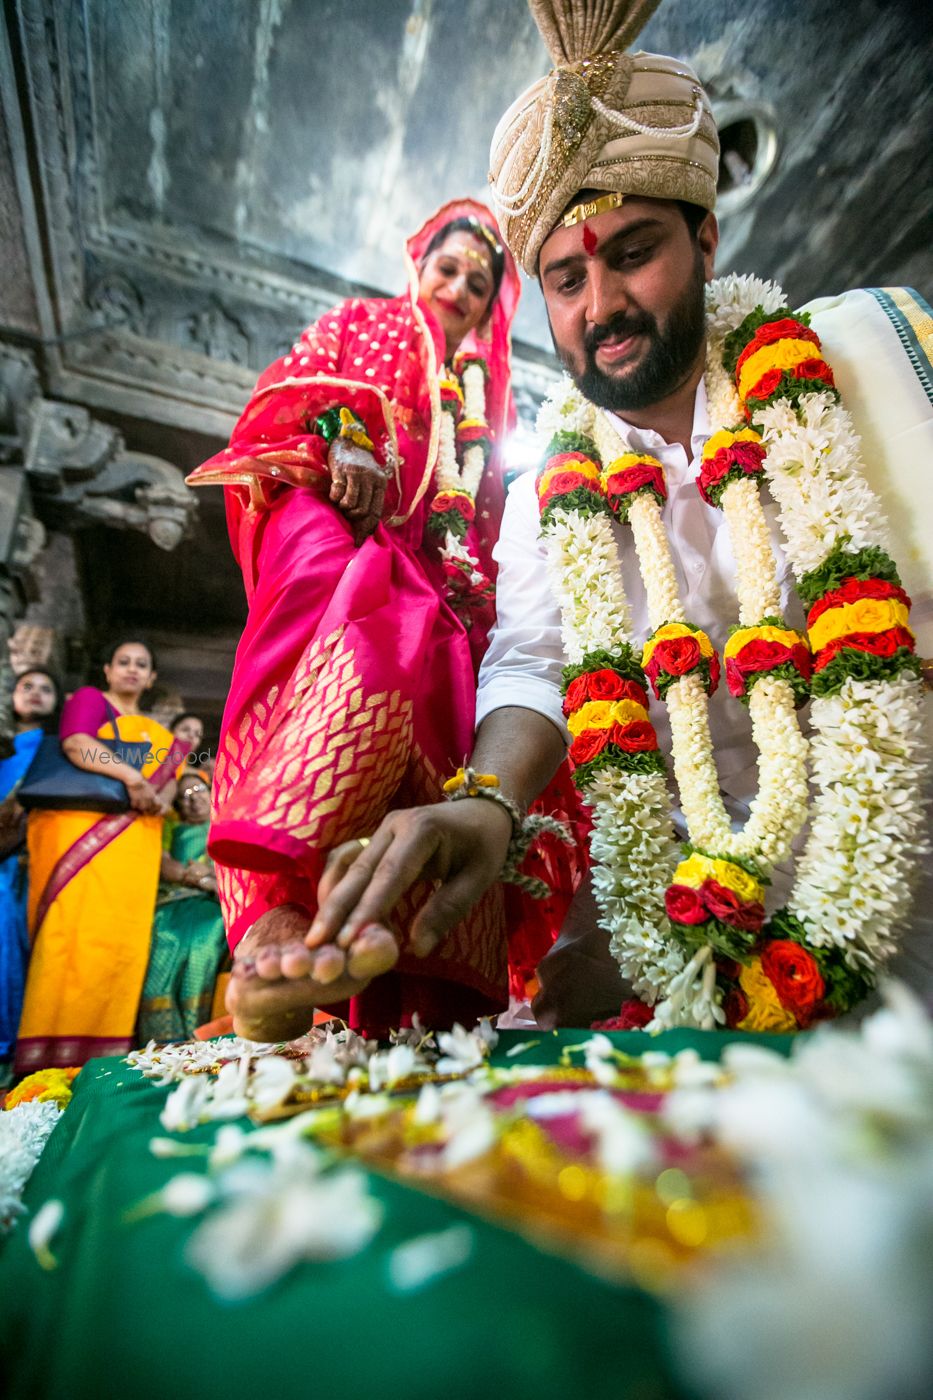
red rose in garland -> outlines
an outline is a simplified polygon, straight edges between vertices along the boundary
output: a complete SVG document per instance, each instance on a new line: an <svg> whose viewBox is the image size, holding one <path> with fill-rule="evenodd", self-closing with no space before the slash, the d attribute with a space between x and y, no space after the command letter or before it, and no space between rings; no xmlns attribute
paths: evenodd
<svg viewBox="0 0 933 1400"><path fill-rule="evenodd" d="M765 913L763 904L759 902L744 902L736 893L712 879L707 879L703 883L700 893L704 903L711 914L722 922L744 931L757 932L763 925Z"/></svg>
<svg viewBox="0 0 933 1400"><path fill-rule="evenodd" d="M568 686L563 702L563 714L568 716L582 707L588 698L588 676L584 674L575 678Z"/></svg>
<svg viewBox="0 0 933 1400"><path fill-rule="evenodd" d="M695 638L686 636L675 638L670 638L658 644L652 657L652 661L657 661L661 669L672 675L679 676L687 673L699 665L702 655L699 644Z"/></svg>
<svg viewBox="0 0 933 1400"><path fill-rule="evenodd" d="M586 763L597 757L605 748L609 740L609 730L584 730L581 734L577 735L570 748L569 755L572 761L578 765Z"/></svg>
<svg viewBox="0 0 933 1400"><path fill-rule="evenodd" d="M836 589L829 591L816 601L810 609L807 616L807 626L812 627L816 620L829 609L840 605L858 602L866 598L896 601L903 603L908 609L912 606L912 600L904 589L892 583L878 579L861 580L849 577Z"/></svg>
<svg viewBox="0 0 933 1400"><path fill-rule="evenodd" d="M609 731L610 741L627 752L649 752L658 749L656 733L652 724L648 721L632 721L625 724L613 724Z"/></svg>
<svg viewBox="0 0 933 1400"><path fill-rule="evenodd" d="M793 318L784 318L779 320L766 322L759 327L749 345L740 357L739 367L749 355L762 346L787 338L808 341L816 345L820 344L817 333L799 321Z"/></svg>
<svg viewBox="0 0 933 1400"><path fill-rule="evenodd" d="M556 495L563 495L581 488L591 490L599 494L599 483L577 471L567 470L557 472L549 481L542 500L542 505Z"/></svg>
<svg viewBox="0 0 933 1400"><path fill-rule="evenodd" d="M474 503L465 493L439 492L434 498L431 509L436 513L441 513L451 510L455 510L467 520L472 521L475 517L475 508Z"/></svg>
<svg viewBox="0 0 933 1400"><path fill-rule="evenodd" d="M791 659L791 649L781 643L760 639L748 642L730 661L730 670L733 666L741 674L746 675L759 671L771 669Z"/></svg>
<svg viewBox="0 0 933 1400"><path fill-rule="evenodd" d="M646 485L652 485L660 493L667 495L663 477L656 467L644 463L607 476L604 487L610 496L630 494Z"/></svg>
<svg viewBox="0 0 933 1400"><path fill-rule="evenodd" d="M626 682L612 670L604 669L590 673L588 677L588 698L595 700L612 700L620 698L624 695Z"/></svg>
<svg viewBox="0 0 933 1400"><path fill-rule="evenodd" d="M773 394L780 384L783 374L782 370L775 368L768 371L752 388L747 395L749 399L753 398L763 400Z"/></svg>
<svg viewBox="0 0 933 1400"><path fill-rule="evenodd" d="M835 387L833 374L828 364L820 358L814 358L802 362L795 366L793 372L794 377L798 379L820 380L830 387Z"/></svg>
<svg viewBox="0 0 933 1400"><path fill-rule="evenodd" d="M665 894L665 905L668 916L673 922L694 926L708 922L710 915L696 890L682 885L670 885Z"/></svg>
<svg viewBox="0 0 933 1400"><path fill-rule="evenodd" d="M653 1008L634 998L623 1002L618 1015L608 1019L592 1023L590 1029L609 1031L640 1030L653 1019L654 1013Z"/></svg>
<svg viewBox="0 0 933 1400"><path fill-rule="evenodd" d="M749 1004L748 999L741 987L735 986L726 993L722 1004L726 1019L727 1028L734 1029L745 1019L749 1012Z"/></svg>
<svg viewBox="0 0 933 1400"><path fill-rule="evenodd" d="M915 639L910 631L903 627L897 627L876 633L852 633L834 639L821 649L813 669L819 671L839 652L846 649L862 651L880 657L892 657L901 646L910 651L915 651Z"/></svg>

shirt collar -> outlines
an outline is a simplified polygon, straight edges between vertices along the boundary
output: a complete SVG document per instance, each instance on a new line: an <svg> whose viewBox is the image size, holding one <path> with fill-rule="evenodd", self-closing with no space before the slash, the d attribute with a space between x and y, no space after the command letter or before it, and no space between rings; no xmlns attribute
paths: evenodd
<svg viewBox="0 0 933 1400"><path fill-rule="evenodd" d="M636 427L615 414L608 414L619 431L630 451L650 455L656 455L670 446L662 436L652 429ZM700 453L711 431L705 379L701 377L695 394L693 422L691 432L691 455L694 460Z"/></svg>

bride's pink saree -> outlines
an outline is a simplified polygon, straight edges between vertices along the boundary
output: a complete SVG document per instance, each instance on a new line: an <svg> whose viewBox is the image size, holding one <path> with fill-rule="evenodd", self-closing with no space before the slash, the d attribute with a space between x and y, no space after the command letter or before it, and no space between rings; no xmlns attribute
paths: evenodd
<svg viewBox="0 0 933 1400"><path fill-rule="evenodd" d="M315 887L328 851L342 841L371 833L389 809L439 801L442 783L471 752L474 723L475 671L492 615L477 620L469 634L444 600L444 575L433 538L424 536L441 420L438 375L445 354L441 329L417 299L417 267L434 233L462 214L478 218L499 236L490 211L470 200L446 205L407 244L411 287L403 297L346 301L304 332L290 352L264 372L227 448L191 474L191 485L224 484L232 545L243 572L250 614L238 648L216 766L211 844L231 948L263 912L285 901L315 912ZM395 925L404 949L397 969L353 1000L351 1025L404 1024L416 1010L435 1024L503 1006L506 998L506 940L500 890L493 889L428 959L416 960L404 950L407 925L428 890L415 886ZM477 501L476 522L469 543L488 577L504 499L499 448L514 417L510 391L510 329L520 291L517 272L507 251L505 274L488 322L464 342L488 363L487 416L496 438ZM311 430L319 413L344 403L364 421L380 461L395 464L382 524L358 550L346 518L327 499L326 442Z"/></svg>

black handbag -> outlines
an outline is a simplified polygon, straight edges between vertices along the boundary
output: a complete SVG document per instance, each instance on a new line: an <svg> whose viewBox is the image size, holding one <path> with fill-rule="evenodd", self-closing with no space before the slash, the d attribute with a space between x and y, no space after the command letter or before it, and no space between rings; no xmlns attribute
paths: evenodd
<svg viewBox="0 0 933 1400"><path fill-rule="evenodd" d="M54 735L45 735L16 794L21 806L28 810L71 810L107 813L122 813L131 809L126 785L118 779L87 771L72 763L63 752L59 738ZM112 751L117 759L141 771L151 748L149 741L129 742L116 738L94 740ZM116 713L108 703L107 707L115 732L119 733Z"/></svg>

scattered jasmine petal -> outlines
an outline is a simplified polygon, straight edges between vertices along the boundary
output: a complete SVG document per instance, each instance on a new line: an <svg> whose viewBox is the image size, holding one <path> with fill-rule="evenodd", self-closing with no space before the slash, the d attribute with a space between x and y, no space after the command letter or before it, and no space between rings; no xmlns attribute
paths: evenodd
<svg viewBox="0 0 933 1400"><path fill-rule="evenodd" d="M214 1067L219 1061L236 1060L245 1055L252 1058L275 1053L279 1048L277 1044L252 1042L235 1037L231 1039L181 1042L160 1046L151 1040L143 1049L131 1052L125 1058L125 1062L162 1087L177 1082L190 1075L197 1075Z"/></svg>
<svg viewBox="0 0 933 1400"><path fill-rule="evenodd" d="M458 1074L480 1066L488 1052L489 1041L479 1034L466 1031L459 1023L455 1024L450 1032L439 1032L437 1038L439 1047L443 1054L436 1067L438 1074Z"/></svg>
<svg viewBox="0 0 933 1400"><path fill-rule="evenodd" d="M212 1172L233 1164L252 1146L257 1145L253 1141L259 1134L249 1134L235 1124L225 1124L218 1131L209 1152L209 1167Z"/></svg>
<svg viewBox="0 0 933 1400"><path fill-rule="evenodd" d="M569 1115L580 1109L585 1098L596 1092L602 1093L603 1091L584 1090L571 1086L566 1089L536 1095L528 1099L524 1106L524 1110L529 1118L542 1120Z"/></svg>
<svg viewBox="0 0 933 1400"><path fill-rule="evenodd" d="M275 1124L271 1124L245 1135L248 1148L258 1151L266 1151L275 1156L281 1154L287 1145L296 1142L316 1157L318 1152L309 1141L309 1135L327 1110L312 1109Z"/></svg>
<svg viewBox="0 0 933 1400"><path fill-rule="evenodd" d="M595 1138L597 1158L604 1172L625 1175L644 1170L654 1165L657 1154L650 1130L641 1115L626 1108L607 1093L595 1093L584 1097L580 1115L582 1126Z"/></svg>
<svg viewBox="0 0 933 1400"><path fill-rule="evenodd" d="M469 1085L458 1084L447 1087L455 1092L441 1093L442 1123L446 1138L440 1157L441 1166L447 1170L453 1170L483 1155L491 1149L496 1139L496 1122L493 1112L477 1091Z"/></svg>
<svg viewBox="0 0 933 1400"><path fill-rule="evenodd" d="M537 1046L541 1043L540 1040L532 1040L517 1043L506 1051L506 1056L510 1058L518 1055Z"/></svg>
<svg viewBox="0 0 933 1400"><path fill-rule="evenodd" d="M493 1024L491 1017L485 1016L480 1018L475 1029L474 1033L486 1046L490 1051L495 1048L498 1043L499 1036Z"/></svg>
<svg viewBox="0 0 933 1400"><path fill-rule="evenodd" d="M211 1083L206 1075L184 1077L167 1098L159 1118L161 1124L167 1131L186 1131L198 1125L211 1095Z"/></svg>
<svg viewBox="0 0 933 1400"><path fill-rule="evenodd" d="M617 1077L617 1071L612 1061L595 1058L588 1061L586 1067L593 1075L597 1083L604 1087L610 1087L615 1084Z"/></svg>
<svg viewBox="0 0 933 1400"><path fill-rule="evenodd" d="M864 1040L871 1050L883 1054L902 1054L911 1059L924 1061L933 1067L933 1022L919 997L903 982L889 977L879 984L885 1006L867 1019L863 1027Z"/></svg>
<svg viewBox="0 0 933 1400"><path fill-rule="evenodd" d="M317 1046L307 1060L307 1074L313 1080L342 1086L347 1075L347 1067L338 1060L336 1050L335 1037L331 1036L324 1044Z"/></svg>
<svg viewBox="0 0 933 1400"><path fill-rule="evenodd" d="M389 1256L387 1267L391 1286L398 1292L412 1292L420 1290L440 1277L464 1265L473 1251L474 1237L472 1229L467 1224L458 1224L439 1232L416 1237L395 1248Z"/></svg>
<svg viewBox="0 0 933 1400"><path fill-rule="evenodd" d="M414 1112L414 1122L421 1125L425 1125L439 1121L441 1110L441 1096L437 1085L429 1082L423 1085L418 1096Z"/></svg>
<svg viewBox="0 0 933 1400"><path fill-rule="evenodd" d="M661 1118L675 1136L686 1144L696 1144L711 1131L715 1120L715 1096L705 1087L677 1089L665 1097L661 1110Z"/></svg>
<svg viewBox="0 0 933 1400"><path fill-rule="evenodd" d="M749 1072L780 1077L786 1076L790 1070L790 1062L787 1057L760 1045L739 1043L728 1044L724 1049L720 1061L721 1066L732 1072L741 1073Z"/></svg>
<svg viewBox="0 0 933 1400"><path fill-rule="evenodd" d="M202 1119L213 1120L238 1117L246 1113L249 1107L247 1089L251 1060L247 1054L238 1059L224 1064L214 1080L209 1080L210 1089L202 1110Z"/></svg>
<svg viewBox="0 0 933 1400"><path fill-rule="evenodd" d="M166 1213L181 1217L191 1216L200 1213L215 1197L215 1187L207 1176L191 1173L180 1173L171 1179L158 1194L161 1201L161 1207Z"/></svg>
<svg viewBox="0 0 933 1400"><path fill-rule="evenodd" d="M203 1156L210 1150L203 1144L192 1144L181 1142L175 1139L159 1137L152 1137L149 1143L149 1149L152 1155L158 1158L173 1158L189 1156Z"/></svg>
<svg viewBox="0 0 933 1400"><path fill-rule="evenodd" d="M190 1239L186 1253L189 1264L203 1274L215 1295L226 1301L237 1302L259 1294L303 1260L344 1258L355 1254L369 1242L381 1222L382 1208L368 1192L364 1175L354 1169L348 1169L309 1179L303 1171L266 1171L262 1186L221 1206L200 1225Z"/></svg>
<svg viewBox="0 0 933 1400"><path fill-rule="evenodd" d="M51 1242L60 1227L65 1215L65 1207L61 1200L53 1199L46 1202L39 1210L31 1221L28 1231L28 1242L41 1268L48 1271L57 1267L58 1262L50 1248Z"/></svg>
<svg viewBox="0 0 933 1400"><path fill-rule="evenodd" d="M361 1094L355 1091L344 1102L344 1110L351 1119L358 1121L373 1119L386 1115L393 1107L392 1101L387 1094L379 1093Z"/></svg>
<svg viewBox="0 0 933 1400"><path fill-rule="evenodd" d="M369 1087L374 1093L382 1090L388 1082L387 1065L388 1056L386 1052L378 1052L370 1057L368 1068L368 1079Z"/></svg>
<svg viewBox="0 0 933 1400"><path fill-rule="evenodd" d="M683 1050L674 1056L671 1066L673 1083L679 1087L688 1087L717 1084L723 1077L722 1067L717 1062L703 1060L695 1050Z"/></svg>
<svg viewBox="0 0 933 1400"><path fill-rule="evenodd" d="M386 1083L391 1086L410 1076L420 1068L427 1068L419 1058L414 1048L407 1044L397 1044L388 1051L386 1057Z"/></svg>
<svg viewBox="0 0 933 1400"><path fill-rule="evenodd" d="M260 1060L255 1067L249 1086L249 1096L254 1105L261 1110L267 1110L279 1106L285 1102L294 1088L297 1076L295 1063L283 1057L271 1056Z"/></svg>

